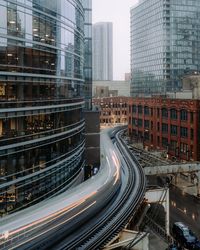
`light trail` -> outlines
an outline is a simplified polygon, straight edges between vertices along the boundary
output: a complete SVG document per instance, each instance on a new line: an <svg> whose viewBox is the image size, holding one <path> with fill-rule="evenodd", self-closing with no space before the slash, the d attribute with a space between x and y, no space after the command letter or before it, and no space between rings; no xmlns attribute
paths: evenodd
<svg viewBox="0 0 200 250"><path fill-rule="evenodd" d="M57 224L49 229L29 239L17 245L15 245L15 247L8 248L11 250L11 249L15 249L23 245L28 242L33 240L39 237L40 236L41 236L58 227L64 224L70 220L74 218L82 213L92 206L97 202L95 201L83 209L79 212L67 219L58 224Z"/></svg>
<svg viewBox="0 0 200 250"><path fill-rule="evenodd" d="M87 195L81 199L81 200L70 205L58 211L40 219L35 221L34 222L19 228L13 231L5 231L0 238L1 239L7 239L7 241L4 241L3 244L6 242L14 239L20 237L20 234L16 234L19 233L27 229L26 233L28 233L38 228L43 226L48 223L52 222L65 214L71 211L77 207L82 204L89 198L97 193L96 191L95 191L88 195ZM12 235L17 235L11 238ZM21 235L25 233L23 232L23 233ZM1 243L0 245L2 245ZM5 237L6 236L8 237Z"/></svg>

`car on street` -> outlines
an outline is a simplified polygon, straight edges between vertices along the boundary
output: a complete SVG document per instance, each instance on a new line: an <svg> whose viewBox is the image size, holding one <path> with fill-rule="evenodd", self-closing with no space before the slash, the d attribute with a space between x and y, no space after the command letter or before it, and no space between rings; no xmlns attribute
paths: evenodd
<svg viewBox="0 0 200 250"><path fill-rule="evenodd" d="M179 244L187 249L191 249L198 250L200 249L200 242L193 232L187 226L181 222L175 222L172 228L172 234L175 239Z"/></svg>

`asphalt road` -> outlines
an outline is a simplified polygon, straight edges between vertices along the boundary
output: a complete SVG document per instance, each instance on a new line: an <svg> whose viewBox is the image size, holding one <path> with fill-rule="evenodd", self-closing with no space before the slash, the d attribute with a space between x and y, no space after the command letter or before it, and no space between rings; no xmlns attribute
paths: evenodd
<svg viewBox="0 0 200 250"><path fill-rule="evenodd" d="M189 226L189 227L196 235L200 240L200 199L198 202L195 197L186 193L185 193L178 188L174 186L173 185L170 189L170 222L171 226L172 226L174 222L180 221Z"/></svg>

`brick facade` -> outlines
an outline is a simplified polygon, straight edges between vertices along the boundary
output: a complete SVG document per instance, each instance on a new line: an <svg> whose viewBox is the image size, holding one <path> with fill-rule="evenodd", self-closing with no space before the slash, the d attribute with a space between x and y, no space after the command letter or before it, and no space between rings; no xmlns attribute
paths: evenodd
<svg viewBox="0 0 200 250"><path fill-rule="evenodd" d="M93 98L93 107L97 107L100 111L100 123L103 124L114 124L118 123L127 124L128 122L127 116L128 114L128 102L129 98L127 97L109 97L105 98Z"/></svg>
<svg viewBox="0 0 200 250"><path fill-rule="evenodd" d="M166 150L166 151L170 158L181 160L193 160L195 161L200 160L200 153L199 146L200 142L199 138L200 134L199 118L200 106L200 100L178 99L172 99L161 97L156 97L152 98L134 98L129 100L129 105L128 118L129 116L128 127L129 135L136 140L143 142L144 146L150 149Z"/></svg>

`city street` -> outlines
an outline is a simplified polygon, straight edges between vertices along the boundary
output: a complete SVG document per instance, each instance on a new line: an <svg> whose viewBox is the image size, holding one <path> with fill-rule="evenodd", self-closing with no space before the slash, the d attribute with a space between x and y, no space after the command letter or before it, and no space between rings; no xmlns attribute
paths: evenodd
<svg viewBox="0 0 200 250"><path fill-rule="evenodd" d="M200 201L199 204L195 197L184 192L178 188L174 186L173 185L170 189L170 221L171 227L174 222L180 221L184 223L189 226L189 227L197 236L200 240Z"/></svg>

